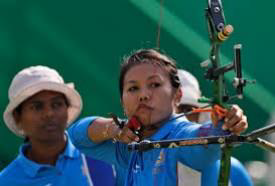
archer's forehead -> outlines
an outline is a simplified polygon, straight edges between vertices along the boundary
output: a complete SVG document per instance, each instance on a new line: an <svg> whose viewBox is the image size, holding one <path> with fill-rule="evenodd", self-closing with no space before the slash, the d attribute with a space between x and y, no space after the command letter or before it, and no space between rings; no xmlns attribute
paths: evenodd
<svg viewBox="0 0 275 186"><path fill-rule="evenodd" d="M168 79L168 74L163 67L155 64L145 63L137 65L136 65L129 69L125 76L124 83L128 83L130 82L156 79L165 80L167 77Z"/></svg>

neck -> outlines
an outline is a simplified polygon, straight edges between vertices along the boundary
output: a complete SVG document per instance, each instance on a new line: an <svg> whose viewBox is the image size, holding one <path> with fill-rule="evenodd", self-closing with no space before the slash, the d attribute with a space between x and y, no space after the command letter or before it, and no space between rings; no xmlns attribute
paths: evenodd
<svg viewBox="0 0 275 186"><path fill-rule="evenodd" d="M55 165L59 155L63 152L66 146L66 136L64 136L63 140L53 143L46 143L35 141L30 140L30 144L31 144L30 148L28 148L26 152L26 156L31 160L38 163L43 164L48 164Z"/></svg>
<svg viewBox="0 0 275 186"><path fill-rule="evenodd" d="M141 133L142 135L142 139L148 138L149 137L155 134L165 123L169 120L170 116L166 118L159 122L153 123L147 126L143 126L143 129Z"/></svg>

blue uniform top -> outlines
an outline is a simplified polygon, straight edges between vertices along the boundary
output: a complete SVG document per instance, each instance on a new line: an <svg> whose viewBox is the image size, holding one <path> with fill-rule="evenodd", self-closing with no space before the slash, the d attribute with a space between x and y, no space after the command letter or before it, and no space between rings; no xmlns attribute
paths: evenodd
<svg viewBox="0 0 275 186"><path fill-rule="evenodd" d="M16 159L9 164L5 169L0 172L0 186L74 186L78 185L85 186L91 186L93 185L90 179L87 167L84 156L77 150L71 142L68 137L67 144L65 149L63 153L59 155L58 159L55 166L46 164L39 164L28 159L25 157L24 153L26 149L30 144L26 143L20 147L19 154Z"/></svg>
<svg viewBox="0 0 275 186"><path fill-rule="evenodd" d="M245 168L241 163L240 161L233 157L231 157L231 158L230 181L229 186L253 186L253 182L251 177ZM213 164L211 164L203 169L203 171L202 171L199 179L201 180L201 186L207 186L211 185L212 186L216 186L218 185L218 181L220 166L220 160L218 160ZM127 169L123 169L120 167L115 167L116 175L116 186L123 186L125 182L125 178L127 174ZM177 174L185 174L183 173L177 172L179 173ZM92 180L95 181L95 179Z"/></svg>
<svg viewBox="0 0 275 186"><path fill-rule="evenodd" d="M112 166L102 161L93 159L93 158L86 156L87 163L92 181L93 181L94 186L114 186L116 178L115 177L115 173L119 171L114 171Z"/></svg>
<svg viewBox="0 0 275 186"><path fill-rule="evenodd" d="M127 145L118 142L113 144L111 140L108 140L98 144L93 142L89 139L87 131L88 128L97 117L87 117L75 123L69 130L69 134L76 147L86 154L94 158L99 159L116 166L121 166L122 169L127 169L127 178L125 184L127 186L176 186L177 184L177 163L180 162L185 165L200 172L206 167L218 160L220 151L218 145L198 146L171 149L167 148L163 149L155 149L144 152L128 151ZM157 140L161 140L187 138L199 137L201 132L202 131L204 135L207 131L211 136L213 131L216 134L224 134L220 129L213 128L210 130L202 130L205 126L191 123L183 117L179 118L174 115L153 135L148 139L153 141Z"/></svg>
<svg viewBox="0 0 275 186"><path fill-rule="evenodd" d="M230 181L232 185L233 186L252 186L253 184L252 178L251 177L248 173L244 166L236 159L235 158L231 158L231 166L230 177ZM220 167L220 162L218 162L219 166L217 167Z"/></svg>

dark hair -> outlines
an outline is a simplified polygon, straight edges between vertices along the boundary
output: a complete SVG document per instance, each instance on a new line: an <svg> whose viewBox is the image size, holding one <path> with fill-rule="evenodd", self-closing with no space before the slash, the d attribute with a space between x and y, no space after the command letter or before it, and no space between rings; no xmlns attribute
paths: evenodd
<svg viewBox="0 0 275 186"><path fill-rule="evenodd" d="M124 57L123 60L121 67L119 79L119 86L120 96L122 99L124 85L123 82L124 82L125 74L134 66L139 64L148 63L156 64L162 67L168 72L170 80L172 87L177 88L179 88L180 84L180 82L177 71L176 62L172 59L166 55L163 54L154 49L141 49L134 52L129 56Z"/></svg>
<svg viewBox="0 0 275 186"><path fill-rule="evenodd" d="M20 103L14 110L13 112L17 112L19 116L20 114L21 116L22 108L22 104L24 103Z"/></svg>

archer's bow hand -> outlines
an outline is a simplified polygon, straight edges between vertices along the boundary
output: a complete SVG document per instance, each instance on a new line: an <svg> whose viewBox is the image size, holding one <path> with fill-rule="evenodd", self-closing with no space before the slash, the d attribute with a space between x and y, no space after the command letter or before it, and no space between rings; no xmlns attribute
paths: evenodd
<svg viewBox="0 0 275 186"><path fill-rule="evenodd" d="M223 126L223 129L227 129L233 133L238 135L242 132L243 132L248 128L248 124L246 115L244 115L244 113L242 109L237 105L232 105L232 106L228 112L226 113Z"/></svg>
<svg viewBox="0 0 275 186"><path fill-rule="evenodd" d="M217 126L219 120L224 119L224 122L222 127L224 130L228 130L235 134L239 135L240 133L245 131L248 127L248 124L246 115L244 115L243 110L237 105L232 105L230 109L228 110L225 109L215 105L212 113L211 116L212 121L215 126Z"/></svg>

